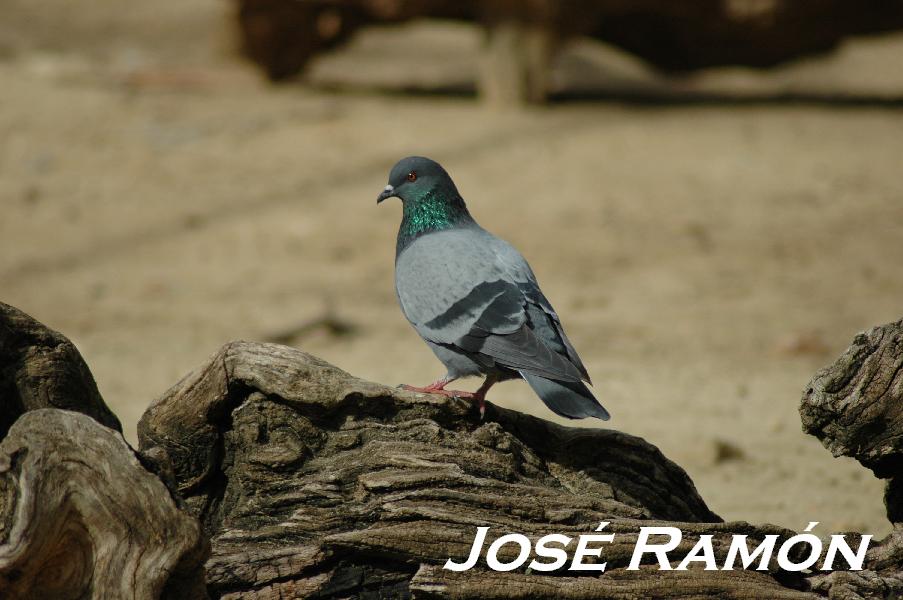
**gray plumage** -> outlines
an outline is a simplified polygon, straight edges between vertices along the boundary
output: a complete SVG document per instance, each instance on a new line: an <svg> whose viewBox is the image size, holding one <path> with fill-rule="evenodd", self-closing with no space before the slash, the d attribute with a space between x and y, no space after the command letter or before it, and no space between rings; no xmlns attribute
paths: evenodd
<svg viewBox="0 0 903 600"><path fill-rule="evenodd" d="M571 418L595 417L606 420L610 417L583 382L591 382L585 367L564 332L560 319L542 292L528 263L514 247L480 227L471 217L449 176L435 161L412 156L399 162L390 174L390 184L379 200L392 196L402 197L405 213L399 233L395 269L395 286L402 312L448 370L445 382L466 376L487 375L486 389L496 381L522 377L554 413Z"/></svg>

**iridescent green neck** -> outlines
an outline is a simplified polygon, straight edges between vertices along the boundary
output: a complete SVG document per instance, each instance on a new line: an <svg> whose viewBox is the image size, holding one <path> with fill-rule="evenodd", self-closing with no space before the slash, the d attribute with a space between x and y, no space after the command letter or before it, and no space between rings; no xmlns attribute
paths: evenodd
<svg viewBox="0 0 903 600"><path fill-rule="evenodd" d="M466 207L465 203L455 189L449 190L437 186L427 191L421 198L409 199L404 200L403 216L397 237L396 256L417 238L427 233L470 225L474 222Z"/></svg>

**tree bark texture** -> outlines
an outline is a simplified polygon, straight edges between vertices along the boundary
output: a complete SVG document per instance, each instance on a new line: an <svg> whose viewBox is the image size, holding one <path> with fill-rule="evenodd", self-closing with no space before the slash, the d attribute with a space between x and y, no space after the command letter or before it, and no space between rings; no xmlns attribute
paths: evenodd
<svg viewBox="0 0 903 600"><path fill-rule="evenodd" d="M634 573L626 571L641 526L678 524L685 536L673 557L685 556L702 534L714 535L715 553L723 563L732 534L747 534L752 545L772 533L785 540L794 533L776 526L723 523L702 501L685 472L642 439L612 430L569 428L489 404L484 421L469 401L411 393L360 380L303 352L277 345L240 342L227 345L206 364L166 393L143 417L138 429L142 451L153 451L170 464L181 495L211 537L213 550L206 579L213 596L225 598L352 597L497 598L603 598L648 597L813 598L803 577L773 568L771 572L746 572L739 576L699 570L677 575L650 567ZM466 558L478 525L491 527L487 544L504 533L519 532L534 540L553 532L575 537L593 531L601 521L610 521L606 531L617 534L614 543L605 547L606 574L544 576L520 571L502 575L480 566L461 575L440 568L447 558ZM516 552L507 546L500 559L512 560Z"/></svg>
<svg viewBox="0 0 903 600"><path fill-rule="evenodd" d="M39 409L23 414L0 445L0 597L7 599L103 599L154 600L160 598L189 600L207 598L202 570L209 546L197 521L180 508L160 479L144 469L121 435L81 413L52 409Z"/></svg>
<svg viewBox="0 0 903 600"><path fill-rule="evenodd" d="M851 345L835 363L820 370L814 377L804 394L800 409L804 431L817 437L834 456L850 456L872 470L878 478L890 479L898 476L903 468L903 382L903 320L869 330L856 336Z"/></svg>
<svg viewBox="0 0 903 600"><path fill-rule="evenodd" d="M26 411L42 408L57 408L83 412L109 428L121 432L120 422L106 405L87 366L75 347L66 337L50 329L16 308L0 302L0 440L4 437L12 424Z"/></svg>
<svg viewBox="0 0 903 600"><path fill-rule="evenodd" d="M903 397L903 320L872 328L856 336L851 345L835 362L816 373L803 395L800 411L804 431L817 437L834 456L848 456L856 459L880 478L887 480L884 498L888 519L896 526L892 534L869 552L869 563L881 576L871 582L871 586L892 585L897 594L903 596L903 531L900 526L903 521Z"/></svg>

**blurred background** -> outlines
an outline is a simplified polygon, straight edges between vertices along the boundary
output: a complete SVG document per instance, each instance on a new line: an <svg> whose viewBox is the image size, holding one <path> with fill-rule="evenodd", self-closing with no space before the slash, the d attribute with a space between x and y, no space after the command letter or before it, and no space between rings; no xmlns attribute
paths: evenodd
<svg viewBox="0 0 903 600"><path fill-rule="evenodd" d="M532 264L596 383L595 391L614 416L609 426L646 438L688 471L712 509L724 517L800 528L815 519L828 529L886 534L881 482L853 461L836 459L800 429L797 402L814 371L833 360L860 330L903 317L903 41L900 2L745 0L664 2L460 3L416 1L176 0L125 4L111 0L3 0L0 33L0 298L69 336L79 347L132 443L137 420L151 401L230 339L277 341L311 352L362 378L389 384L426 384L444 371L399 313L393 289L394 241L402 206L374 203L393 163L405 154L427 154L447 167L480 223L518 246ZM522 382L495 387L491 402L555 419Z"/></svg>

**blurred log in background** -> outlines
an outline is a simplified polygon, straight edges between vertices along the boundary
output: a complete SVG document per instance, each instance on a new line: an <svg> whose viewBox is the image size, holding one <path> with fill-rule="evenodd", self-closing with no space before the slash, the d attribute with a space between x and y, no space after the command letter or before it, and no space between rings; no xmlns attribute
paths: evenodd
<svg viewBox="0 0 903 600"><path fill-rule="evenodd" d="M486 31L478 87L488 101L500 104L545 101L549 92L549 70L555 54L568 40L584 35L626 50L664 72L685 72L716 66L735 65L766 68L803 56L828 52L849 36L883 32L903 28L903 0L646 0L472 0L461 2L446 0L237 0L243 49L274 81L297 75L314 55L340 45L364 25L398 23L427 17L475 22Z"/></svg>

